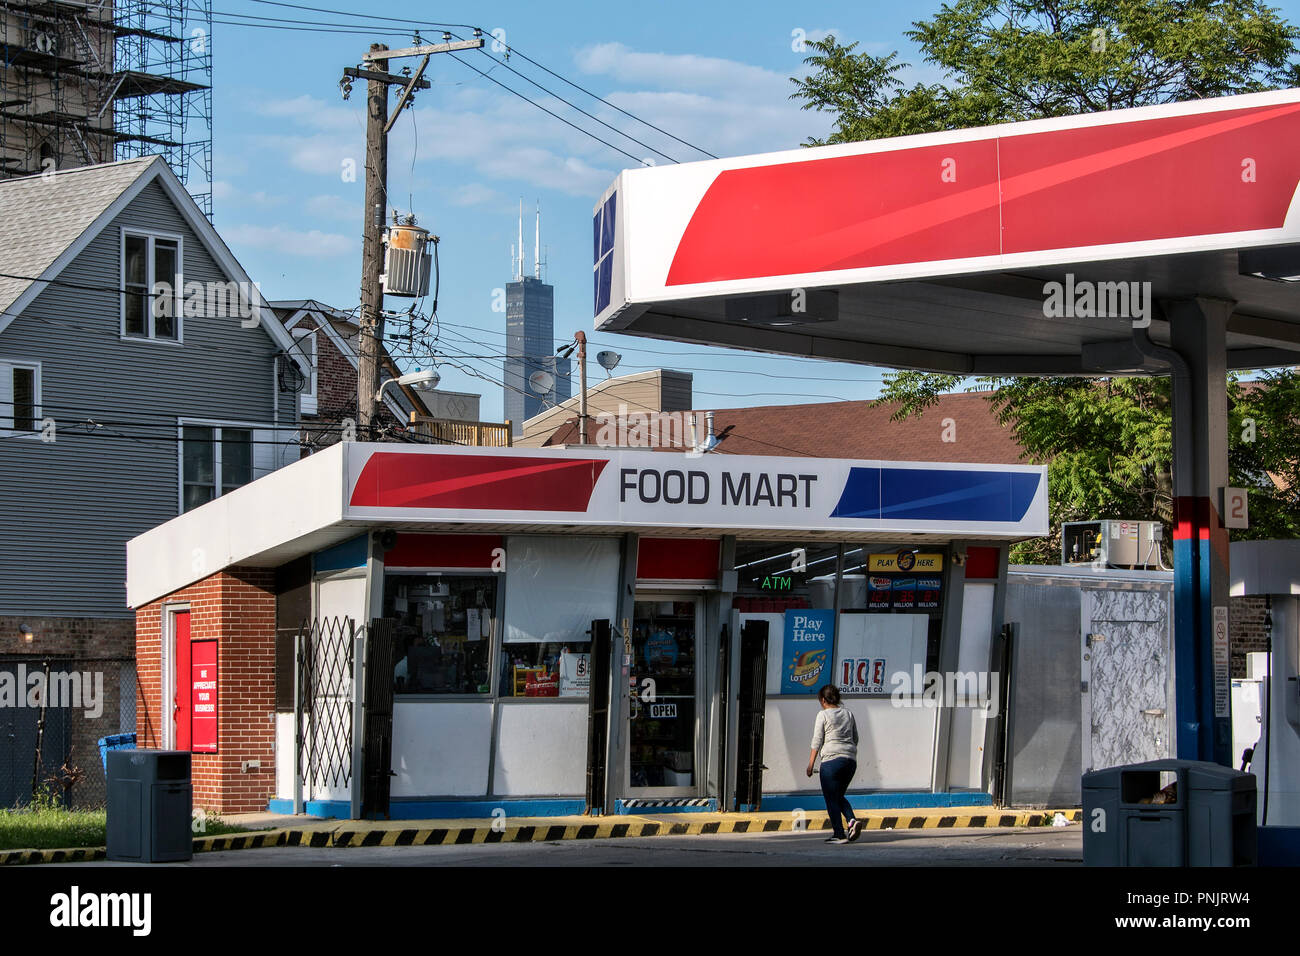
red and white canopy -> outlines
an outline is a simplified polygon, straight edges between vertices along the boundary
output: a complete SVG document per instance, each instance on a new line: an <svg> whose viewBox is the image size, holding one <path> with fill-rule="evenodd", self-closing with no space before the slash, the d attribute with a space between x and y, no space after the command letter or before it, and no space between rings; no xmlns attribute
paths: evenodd
<svg viewBox="0 0 1300 956"><path fill-rule="evenodd" d="M622 173L595 208L593 274L597 329L879 364L967 372L1081 372L1083 344L1130 337L1133 315L1105 314L1119 282L1139 300L1208 296L1236 302L1228 343L1230 365L1248 367L1300 362L1299 287L1280 280L1300 276L1300 89L628 171ZM1054 309L1049 283L1060 283L1062 296L1107 282L1091 307ZM1167 338L1157 316L1151 337Z"/></svg>

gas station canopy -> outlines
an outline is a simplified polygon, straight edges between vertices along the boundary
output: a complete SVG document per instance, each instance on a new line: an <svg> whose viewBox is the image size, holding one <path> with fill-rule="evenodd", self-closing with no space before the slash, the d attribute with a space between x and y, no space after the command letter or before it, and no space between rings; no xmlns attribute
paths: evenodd
<svg viewBox="0 0 1300 956"><path fill-rule="evenodd" d="M1300 90L1280 91L621 172L597 206L594 223L595 326L599 330L795 355L964 374L1084 374L1129 370L1134 325L1163 345L1171 338L1158 303L1195 298L1234 302L1225 332L1229 369L1300 364L1300 208Z"/></svg>

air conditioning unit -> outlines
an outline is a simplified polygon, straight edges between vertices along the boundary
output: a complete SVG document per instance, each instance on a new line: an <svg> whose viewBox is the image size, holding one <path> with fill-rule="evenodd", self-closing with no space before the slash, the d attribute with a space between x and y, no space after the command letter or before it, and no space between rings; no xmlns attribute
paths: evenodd
<svg viewBox="0 0 1300 956"><path fill-rule="evenodd" d="M1139 569L1162 569L1163 528L1159 522L1108 519L1086 522L1066 522L1062 524L1062 565L1090 565L1096 567Z"/></svg>

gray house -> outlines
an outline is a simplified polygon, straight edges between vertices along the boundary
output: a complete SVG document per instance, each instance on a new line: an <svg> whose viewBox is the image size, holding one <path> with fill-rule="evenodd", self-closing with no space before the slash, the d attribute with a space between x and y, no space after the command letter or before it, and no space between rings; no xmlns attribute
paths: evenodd
<svg viewBox="0 0 1300 956"><path fill-rule="evenodd" d="M69 762L88 772L74 787L86 791L101 773L95 738L135 728L134 614L125 606L125 540L299 457L297 433L303 376L289 356L295 342L162 158L147 157L0 183L0 692L6 671L29 673L51 658L50 669L82 672L89 695L102 678L103 698L87 707L49 698L43 757L51 771L59 768L61 739L73 748ZM32 707L0 707L0 806L30 793L33 745L21 746L36 722Z"/></svg>

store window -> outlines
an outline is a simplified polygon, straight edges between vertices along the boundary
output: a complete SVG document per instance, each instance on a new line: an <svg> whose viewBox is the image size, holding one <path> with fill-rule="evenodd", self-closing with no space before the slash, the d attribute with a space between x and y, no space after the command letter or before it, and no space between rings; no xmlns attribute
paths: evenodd
<svg viewBox="0 0 1300 956"><path fill-rule="evenodd" d="M893 679L900 672L911 675L917 666L930 671L937 666L943 602L946 555L941 548L900 549L895 545L738 541L736 549L737 592L733 605L744 621L761 620L768 624L768 695L810 696L830 682L847 695L890 695L896 685Z"/></svg>
<svg viewBox="0 0 1300 956"><path fill-rule="evenodd" d="M394 692L403 695L488 695L491 691L490 657L497 611L498 576L431 573L387 574L384 580L384 617L395 620Z"/></svg>
<svg viewBox="0 0 1300 956"><path fill-rule="evenodd" d="M501 695L505 697L585 697L589 694L592 620L612 620L616 613L621 547L620 538L584 537L551 535L509 537L506 544L506 615L501 662Z"/></svg>

